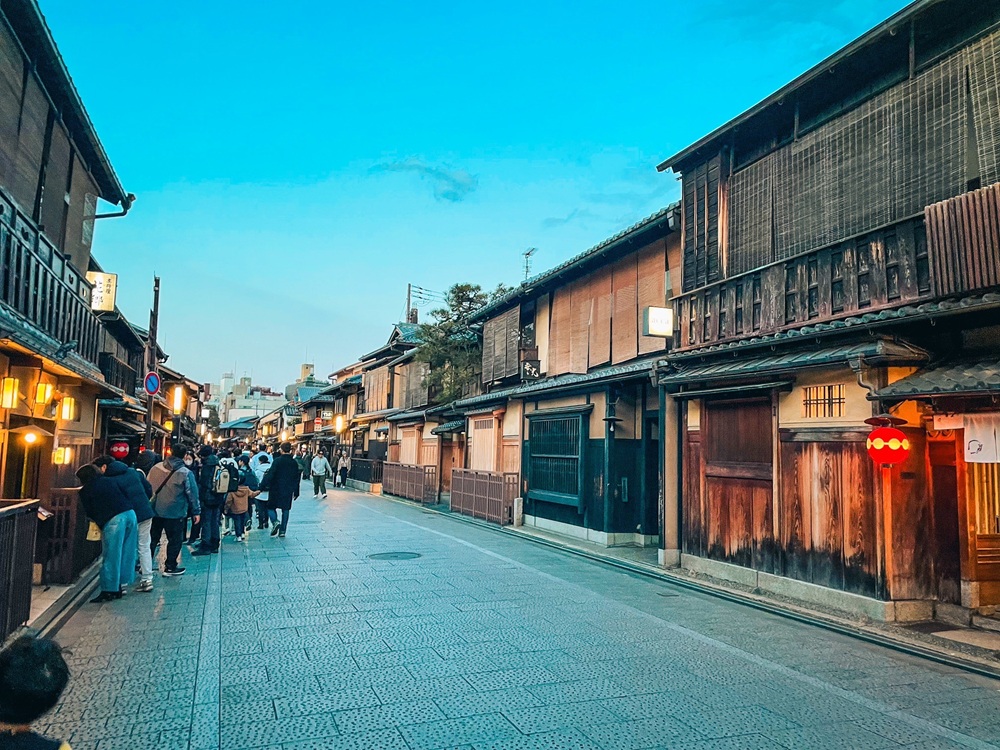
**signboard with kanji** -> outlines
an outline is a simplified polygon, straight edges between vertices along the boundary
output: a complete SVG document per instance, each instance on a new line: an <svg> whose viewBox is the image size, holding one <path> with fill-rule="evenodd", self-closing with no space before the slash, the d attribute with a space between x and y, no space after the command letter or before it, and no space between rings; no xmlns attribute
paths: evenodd
<svg viewBox="0 0 1000 750"><path fill-rule="evenodd" d="M114 311L116 303L117 275L100 272L87 272L86 277L93 290L91 297L91 309L95 311Z"/></svg>

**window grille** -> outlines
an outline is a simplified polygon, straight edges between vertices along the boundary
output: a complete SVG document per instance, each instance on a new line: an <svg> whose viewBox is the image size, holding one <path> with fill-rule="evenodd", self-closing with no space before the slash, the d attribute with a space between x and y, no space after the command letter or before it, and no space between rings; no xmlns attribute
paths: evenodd
<svg viewBox="0 0 1000 750"><path fill-rule="evenodd" d="M529 441L531 489L571 496L580 496L580 466L582 450L582 417L578 415L546 418L535 418L530 421Z"/></svg>
<svg viewBox="0 0 1000 750"><path fill-rule="evenodd" d="M803 400L803 417L809 419L833 418L845 416L846 390L844 384L836 384L832 385L811 386L804 389Z"/></svg>

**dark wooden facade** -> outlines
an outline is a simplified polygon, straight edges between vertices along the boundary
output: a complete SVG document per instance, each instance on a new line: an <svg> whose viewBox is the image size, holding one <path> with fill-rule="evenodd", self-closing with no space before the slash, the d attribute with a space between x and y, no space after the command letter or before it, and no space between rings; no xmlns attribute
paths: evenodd
<svg viewBox="0 0 1000 750"><path fill-rule="evenodd" d="M994 534L970 532L968 488L955 438L945 440L928 427L933 399L881 401L873 394L913 370L857 358L818 368L808 362L810 354L832 344L869 341L876 332L906 342L929 358L968 356L966 327L995 325L992 294L1000 290L1000 104L996 95L1000 45L1000 7L962 0L947 0L933 5L915 4L751 110L661 165L683 175L683 287L673 300L676 322L671 376L662 381L684 409L680 492L680 552L892 602L966 603L969 581L1000 579ZM912 450L906 462L889 470L873 464L866 452L864 418L889 408L905 419ZM803 364L753 372L726 373L734 361L797 355ZM810 412L810 387L840 394L838 403ZM983 335L987 352L1000 355L1000 336ZM685 368L698 375L684 384Z"/></svg>

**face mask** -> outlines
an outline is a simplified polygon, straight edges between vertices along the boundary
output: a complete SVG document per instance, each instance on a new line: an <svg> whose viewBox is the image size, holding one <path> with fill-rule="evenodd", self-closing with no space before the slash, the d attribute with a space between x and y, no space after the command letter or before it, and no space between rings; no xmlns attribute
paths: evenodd
<svg viewBox="0 0 1000 750"><path fill-rule="evenodd" d="M184 461L185 466L189 466L193 465L193 459L189 458L185 458Z"/></svg>

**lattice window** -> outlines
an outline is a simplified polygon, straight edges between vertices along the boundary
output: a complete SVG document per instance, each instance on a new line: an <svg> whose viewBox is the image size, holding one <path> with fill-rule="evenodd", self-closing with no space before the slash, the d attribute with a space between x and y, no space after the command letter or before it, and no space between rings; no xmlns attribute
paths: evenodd
<svg viewBox="0 0 1000 750"><path fill-rule="evenodd" d="M530 419L529 437L531 489L569 496L578 496L580 492L580 471L582 456L582 415Z"/></svg>
<svg viewBox="0 0 1000 750"><path fill-rule="evenodd" d="M834 418L845 416L846 397L846 390L843 384L812 386L804 388L803 401L803 418L810 419Z"/></svg>

